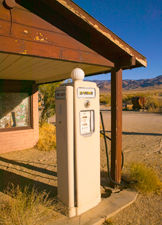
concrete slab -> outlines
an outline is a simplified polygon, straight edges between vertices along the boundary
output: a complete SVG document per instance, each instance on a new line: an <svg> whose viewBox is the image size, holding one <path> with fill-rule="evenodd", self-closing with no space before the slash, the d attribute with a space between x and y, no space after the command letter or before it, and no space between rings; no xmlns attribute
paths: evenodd
<svg viewBox="0 0 162 225"><path fill-rule="evenodd" d="M137 192L126 189L127 190L123 190L117 193L112 193L110 197L103 199L102 200L97 206L90 210L77 217L71 218L64 217L64 219L60 220L56 220L52 223L49 224L52 225L67 225L65 224L72 225L100 225L107 219L113 216L122 210L127 207L135 201L137 197Z"/></svg>

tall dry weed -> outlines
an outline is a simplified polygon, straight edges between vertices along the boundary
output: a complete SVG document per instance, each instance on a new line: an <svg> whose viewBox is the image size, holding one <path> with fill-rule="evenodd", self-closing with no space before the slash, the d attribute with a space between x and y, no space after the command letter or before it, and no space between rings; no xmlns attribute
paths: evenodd
<svg viewBox="0 0 162 225"><path fill-rule="evenodd" d="M152 166L146 166L145 164L139 163L135 163L135 162L131 164L130 169L130 179L132 180L136 180L139 182L132 185L138 190L144 193L153 193L153 192L157 193L161 193L162 189L162 183L157 175L156 171L154 170Z"/></svg>
<svg viewBox="0 0 162 225"><path fill-rule="evenodd" d="M30 192L29 187L25 187L23 191L21 190L19 186L15 187L12 184L11 187L8 187L5 192L9 197L4 203L2 208L0 208L0 225L44 225L58 217L56 213L55 211L54 213L55 206L55 202L51 198L50 200L48 195L45 191L40 193L35 189L33 188Z"/></svg>

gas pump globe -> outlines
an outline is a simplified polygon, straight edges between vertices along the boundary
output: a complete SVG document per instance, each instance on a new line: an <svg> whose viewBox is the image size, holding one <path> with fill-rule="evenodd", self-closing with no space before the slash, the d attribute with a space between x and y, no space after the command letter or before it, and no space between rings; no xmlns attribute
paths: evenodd
<svg viewBox="0 0 162 225"><path fill-rule="evenodd" d="M68 208L69 217L77 216L96 206L101 201L100 188L100 142L99 119L99 90L96 84L92 82L84 81L84 70L77 68L71 72L72 83L61 84L60 87L56 88L55 96L56 100L56 130L57 152L57 165L58 187L58 197Z"/></svg>

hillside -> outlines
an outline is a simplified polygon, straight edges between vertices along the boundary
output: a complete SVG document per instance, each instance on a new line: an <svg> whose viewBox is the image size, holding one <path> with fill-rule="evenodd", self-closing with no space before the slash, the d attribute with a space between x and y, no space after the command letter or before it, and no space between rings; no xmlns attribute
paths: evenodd
<svg viewBox="0 0 162 225"><path fill-rule="evenodd" d="M162 75L160 75L155 78L149 79L131 80L123 80L122 84L123 88L124 91L131 90L143 90L154 89L158 89L162 88ZM111 81L109 80L93 80L93 82L95 82L100 89L100 92L110 92L111 90Z"/></svg>

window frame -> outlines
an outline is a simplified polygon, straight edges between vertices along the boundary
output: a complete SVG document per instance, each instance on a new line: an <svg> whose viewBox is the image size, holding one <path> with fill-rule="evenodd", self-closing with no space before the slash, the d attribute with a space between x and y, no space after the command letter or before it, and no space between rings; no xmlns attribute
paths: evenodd
<svg viewBox="0 0 162 225"><path fill-rule="evenodd" d="M35 90L34 86L35 82L33 81L24 81L6 80L0 80L0 92L7 93L5 92L12 93L28 93L29 95L28 99L29 103L29 124L28 126L20 127L14 127L4 128L0 128L0 132L16 131L23 130L33 129L33 95Z"/></svg>

